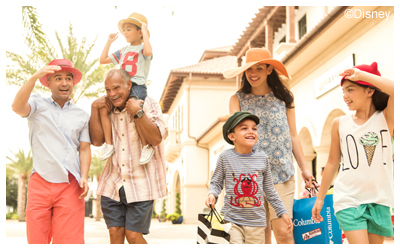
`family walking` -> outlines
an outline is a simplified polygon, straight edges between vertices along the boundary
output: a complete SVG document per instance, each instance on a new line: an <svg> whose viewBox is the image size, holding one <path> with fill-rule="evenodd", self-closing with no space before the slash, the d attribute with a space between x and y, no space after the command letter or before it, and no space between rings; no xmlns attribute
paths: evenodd
<svg viewBox="0 0 400 250"><path fill-rule="evenodd" d="M101 152L106 163L96 191L101 200L101 208L109 233L110 243L147 244L144 235L149 234L154 200L167 196L166 168L163 139L166 134L166 126L159 103L147 93L146 83L153 55L147 18L139 13L132 13L128 18L120 20L116 25L128 44L115 52L109 53L112 44L118 37L117 33L110 34L99 60L101 64L112 64L118 66L104 75L104 87L106 94L92 102L90 115L73 103L70 97L74 87L82 78L82 74L68 59L56 59L36 72L19 90L12 105L13 111L28 121L30 143L33 155L33 172L28 184L27 221L27 243L84 243L84 199L88 192L88 175L91 159L90 144L97 147L105 145ZM213 209L217 202L223 203L222 212L224 219L232 225L229 231L231 244L271 244L272 231L277 243L293 244L293 202L295 198L295 159L306 188L315 188L315 178L308 168L296 127L295 98L283 79L291 79L289 72L280 61L272 58L268 49L252 48L247 51L244 64L223 73L226 79L241 76L239 88L227 102L230 116L223 126L222 134L225 141L233 146L220 153L211 180L205 205ZM333 193L335 214L340 226L350 243L383 243L384 237L394 235L389 211L394 205L392 143L394 128L394 82L380 75L377 63L359 65L340 73L344 101L352 114L336 118L332 125L329 158L325 166L324 175L312 213L313 220L319 222L323 220L320 213L326 195L338 170ZM52 91L48 98L32 93L37 80ZM246 196L237 191L239 184Z"/></svg>

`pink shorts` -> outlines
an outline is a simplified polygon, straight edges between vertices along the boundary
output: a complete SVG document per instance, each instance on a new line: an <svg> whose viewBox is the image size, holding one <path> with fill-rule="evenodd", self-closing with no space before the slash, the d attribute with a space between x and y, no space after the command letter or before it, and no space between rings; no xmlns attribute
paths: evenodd
<svg viewBox="0 0 400 250"><path fill-rule="evenodd" d="M48 244L52 241L53 244L84 244L84 224L85 206L84 199L78 199L83 191L80 187L75 177L69 173L69 183L51 183L46 181L37 173L33 173L28 183L26 218L27 238L29 244Z"/></svg>

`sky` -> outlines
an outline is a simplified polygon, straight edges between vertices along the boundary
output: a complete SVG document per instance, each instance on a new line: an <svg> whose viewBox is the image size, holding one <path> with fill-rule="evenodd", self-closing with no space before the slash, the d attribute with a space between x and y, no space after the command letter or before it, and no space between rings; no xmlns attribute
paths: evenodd
<svg viewBox="0 0 400 250"><path fill-rule="evenodd" d="M148 78L153 82L148 88L149 95L159 100L168 77L170 70L198 63L199 60L205 49L210 49L235 44L238 39L265 1L250 1L245 5L230 5L228 1L130 1L128 5L126 1L105 2L100 4L87 3L80 0L79 8L74 4L63 4L61 7L59 2L47 2L33 5L37 10L40 22L51 43L58 49L55 33L56 30L62 39L66 39L69 24L73 24L73 30L78 43L85 37L87 41L86 44L90 44L97 38L89 59L95 59L99 57L110 33L118 32L118 21L126 18L133 12L137 12L146 16L150 33L150 40L153 50L153 57ZM7 93L2 100L7 119L5 131L10 131L2 135L6 142L2 151L8 156L12 156L12 152L18 152L18 148L29 152L28 128L26 119L21 118L12 111L10 107L19 88L14 86L7 86L2 86L2 93ZM7 24L3 23L2 28L9 39L2 39L4 50L19 53L23 53L28 51L24 42L24 31L22 23L21 6L17 5L7 5L3 10L7 16ZM120 33L119 38L111 45L110 54L128 44ZM90 114L90 106L94 99L87 101L81 101L76 103ZM29 1L26 5L32 5Z"/></svg>
<svg viewBox="0 0 400 250"><path fill-rule="evenodd" d="M118 31L117 24L119 20L126 18L133 12L137 12L146 16L149 22L148 27L151 35L150 40L153 50L153 58L148 79L153 80L148 89L148 94L159 101L169 73L173 69L196 64L205 50L235 44L254 16L263 5L273 4L273 1L249 0L205 0L199 1L185 0L172 0L156 1L152 0L108 1L39 1L18 1L18 5L8 0L0 3L2 37L0 41L3 49L3 57L1 61L1 67L3 71L3 82L0 86L1 102L5 116L2 123L1 144L1 161L3 168L8 161L4 156L12 157L12 153L22 149L26 152L30 151L27 120L20 117L11 110L11 105L18 89L14 86L6 86L5 69L7 62L4 51L10 51L20 53L24 53L24 33L21 14L21 5L32 5L36 8L44 30L53 45L57 44L55 37L55 30L59 33L60 37L65 38L68 31L69 23L73 25L75 37L80 42L85 36L89 45L97 38L96 43L91 52L90 59L94 59L100 56L109 34ZM292 1L282 0L276 3L283 5L333 5L332 1ZM126 45L125 39L120 34L118 39L111 45L110 53ZM90 106L94 99L84 102L78 102L79 106L90 113ZM396 1L379 1L380 5L397 5ZM377 2L363 0L363 4L376 6ZM338 1L335 5L351 5L346 1ZM92 147L92 151L100 149ZM5 185L2 185L4 195Z"/></svg>
<svg viewBox="0 0 400 250"><path fill-rule="evenodd" d="M150 40L153 50L153 57L148 78L153 82L148 88L149 95L159 100L171 70L182 67L196 64L205 50L235 44L260 8L271 1L254 0L250 1L224 0L212 0L195 1L172 0L156 1L152 0L142 1L133 0L127 1L104 1L68 1L68 2L50 1L21 1L21 5L32 5L36 8L44 30L52 44L56 45L55 30L59 33L61 38L66 39L69 23L73 25L75 36L79 42L85 37L89 45L97 38L89 59L94 59L99 57L110 33L118 32L117 24L119 20L127 18L132 12L137 12L146 16L148 20L148 28L151 34ZM10 109L18 87L0 85L3 98L1 100L7 121L3 124L2 142L2 153L9 156L21 149L29 152L28 128L26 119L21 118ZM4 50L19 53L26 51L20 5L2 3L1 8L3 21L1 25L3 33L2 43ZM110 53L126 46L126 42L121 34L118 39L111 45ZM81 101L77 104L90 114L90 106L94 99L87 101ZM302 5L330 5L329 1L302 1ZM283 1L278 4L287 5L294 4L293 1ZM7 59L2 59L1 66L4 70ZM342 5L349 4L345 0L334 4ZM394 4L394 1L383 1L382 4Z"/></svg>

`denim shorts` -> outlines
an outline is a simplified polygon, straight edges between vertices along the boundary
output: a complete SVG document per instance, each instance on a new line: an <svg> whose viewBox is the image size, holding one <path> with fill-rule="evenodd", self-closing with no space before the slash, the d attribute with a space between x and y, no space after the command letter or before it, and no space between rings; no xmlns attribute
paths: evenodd
<svg viewBox="0 0 400 250"><path fill-rule="evenodd" d="M140 85L138 85L134 82L132 82L132 85L129 97L137 97L134 99L139 99L144 101L146 99L147 95L147 86L146 84Z"/></svg>
<svg viewBox="0 0 400 250"><path fill-rule="evenodd" d="M335 214L341 230L346 231L360 230L367 229L367 232L387 237L393 236L393 225L391 221L391 216L390 207L384 206L379 204L372 203L368 204L360 204L358 208L353 207L342 210L339 211Z"/></svg>
<svg viewBox="0 0 400 250"><path fill-rule="evenodd" d="M129 230L135 232L141 233L145 235L149 233L149 230L152 216L153 206L153 200L137 202L127 203L125 194L124 187L121 187L119 191L120 198L120 202L114 200L104 196L101 196L101 207L103 214L104 219L108 228L113 227L124 227Z"/></svg>

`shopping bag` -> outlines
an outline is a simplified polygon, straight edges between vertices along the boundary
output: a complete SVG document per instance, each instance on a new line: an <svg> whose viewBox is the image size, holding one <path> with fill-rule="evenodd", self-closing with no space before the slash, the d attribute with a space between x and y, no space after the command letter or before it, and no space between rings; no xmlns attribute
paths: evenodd
<svg viewBox="0 0 400 250"><path fill-rule="evenodd" d="M197 240L197 244L229 244L230 240L230 236L228 232L229 232L231 224L222 219L219 215L215 209L211 209L210 214L198 214L198 225ZM219 224L218 226L213 218L217 218ZM223 230L220 229L222 225Z"/></svg>
<svg viewBox="0 0 400 250"><path fill-rule="evenodd" d="M326 195L323 206L321 210L321 215L323 218L323 222L317 222L312 219L312 210L317 197L307 198L298 200L294 199L293 210L293 232L295 244L342 244L342 234L335 216L333 206L333 195Z"/></svg>

